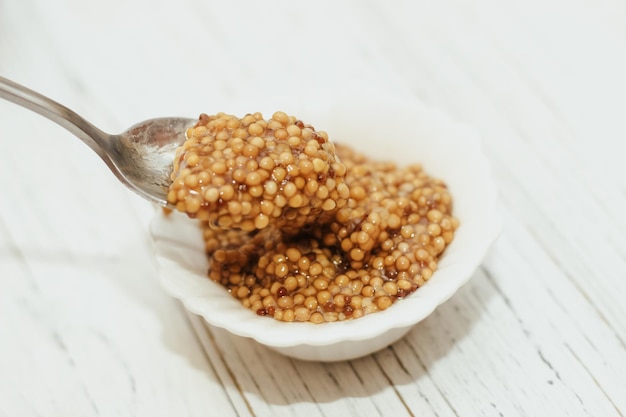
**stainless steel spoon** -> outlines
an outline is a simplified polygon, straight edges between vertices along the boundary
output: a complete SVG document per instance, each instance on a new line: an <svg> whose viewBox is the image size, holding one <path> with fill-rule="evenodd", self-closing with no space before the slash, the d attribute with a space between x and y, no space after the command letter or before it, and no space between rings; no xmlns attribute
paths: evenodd
<svg viewBox="0 0 626 417"><path fill-rule="evenodd" d="M63 127L79 138L97 153L119 180L139 195L148 200L168 207L167 198L168 189L171 182L170 176L176 149L184 142L186 129L196 123L194 119L172 117L151 119L137 124L120 134L114 135L105 133L68 108L38 93L0 76L0 97L31 110L49 119Z"/></svg>

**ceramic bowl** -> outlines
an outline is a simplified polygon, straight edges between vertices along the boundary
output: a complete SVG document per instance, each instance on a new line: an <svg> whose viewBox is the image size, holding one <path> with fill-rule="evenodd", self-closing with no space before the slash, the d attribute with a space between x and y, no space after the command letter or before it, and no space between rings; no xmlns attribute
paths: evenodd
<svg viewBox="0 0 626 417"><path fill-rule="evenodd" d="M348 321L319 324L278 321L268 317L262 317L245 308L221 286L207 278L208 261L204 252L201 232L196 222L179 213L165 215L159 208L151 224L156 256L160 269L160 280L167 291L182 301L187 309L205 318L208 323L243 337L250 338L278 352L299 359L319 361L335 361L357 358L380 350L404 336L413 326L428 316L436 307L450 298L473 274L499 233L500 227L495 186L487 159L482 152L479 137L471 128L455 122L444 114L411 99L353 91L328 99L310 100L264 109L248 109L238 114L261 110L267 118L276 110L283 110L328 133L331 141L347 144L377 159L395 161L401 165L419 162L430 175L443 179L448 185L453 198L453 213L461 222L454 239L442 256L438 268L429 281L408 297L395 303L386 310Z"/></svg>

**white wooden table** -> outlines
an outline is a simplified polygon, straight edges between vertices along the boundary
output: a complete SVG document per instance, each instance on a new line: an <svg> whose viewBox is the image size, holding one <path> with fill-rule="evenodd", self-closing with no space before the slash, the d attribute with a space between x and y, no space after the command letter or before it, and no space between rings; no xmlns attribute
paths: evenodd
<svg viewBox="0 0 626 417"><path fill-rule="evenodd" d="M475 127L482 135L500 190L504 233L471 281L405 338L377 354L353 361L328 364L298 362L211 327L189 314L158 285L148 230L153 208L119 184L92 151L53 123L7 102L0 102L0 416L388 416L622 416L626 414L626 225L626 4L618 0L570 1L396 1L289 2L152 1L0 0L0 74L57 99L109 131L120 131L135 122L159 115L188 115L218 111L226 103L262 94L295 95L302 87L331 91L350 81L416 97Z"/></svg>

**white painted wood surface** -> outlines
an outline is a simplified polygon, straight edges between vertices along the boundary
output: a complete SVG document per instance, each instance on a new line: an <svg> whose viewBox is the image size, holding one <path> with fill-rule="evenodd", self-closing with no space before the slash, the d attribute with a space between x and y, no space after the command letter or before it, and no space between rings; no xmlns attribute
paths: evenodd
<svg viewBox="0 0 626 417"><path fill-rule="evenodd" d="M500 189L505 231L471 281L405 338L377 354L354 361L330 364L298 362L206 325L186 312L158 286L147 227L153 208L121 186L87 147L54 124L14 105L0 101L0 416L382 416L623 416L626 412L626 149L626 4L618 0L576 1L410 1L270 2L156 1L0 0L0 73L65 103L108 131L120 131L138 120L163 115L191 115L222 110L231 102L262 94L294 95L303 88L330 92L349 81L415 96L480 131Z"/></svg>

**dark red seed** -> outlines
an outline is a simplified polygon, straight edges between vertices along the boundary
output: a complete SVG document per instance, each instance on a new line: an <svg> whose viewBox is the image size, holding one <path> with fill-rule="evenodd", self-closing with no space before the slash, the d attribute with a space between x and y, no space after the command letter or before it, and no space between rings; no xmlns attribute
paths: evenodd
<svg viewBox="0 0 626 417"><path fill-rule="evenodd" d="M325 139L317 133L315 132L313 132L313 139L317 141L319 144L323 144L325 143Z"/></svg>
<svg viewBox="0 0 626 417"><path fill-rule="evenodd" d="M324 302L323 309L326 312L332 312L335 310L335 306L333 302L329 301L325 303Z"/></svg>
<svg viewBox="0 0 626 417"><path fill-rule="evenodd" d="M404 298L410 294L410 290L400 289L398 289L397 296L398 299L400 299Z"/></svg>
<svg viewBox="0 0 626 417"><path fill-rule="evenodd" d="M398 273L397 270L393 269L391 270L387 270L386 275L389 280L392 280L397 277Z"/></svg>
<svg viewBox="0 0 626 417"><path fill-rule="evenodd" d="M344 307L343 311L346 316L348 316L352 315L353 311L353 309L352 307L348 305L349 306Z"/></svg>
<svg viewBox="0 0 626 417"><path fill-rule="evenodd" d="M267 314L271 316L273 316L275 312L275 307L273 306L271 306L267 308Z"/></svg>
<svg viewBox="0 0 626 417"><path fill-rule="evenodd" d="M286 296L288 294L288 290L284 287L279 287L277 291L277 296L280 297Z"/></svg>
<svg viewBox="0 0 626 417"><path fill-rule="evenodd" d="M268 314L268 313L267 309L263 308L261 308L256 311L257 315L262 316L264 316Z"/></svg>

